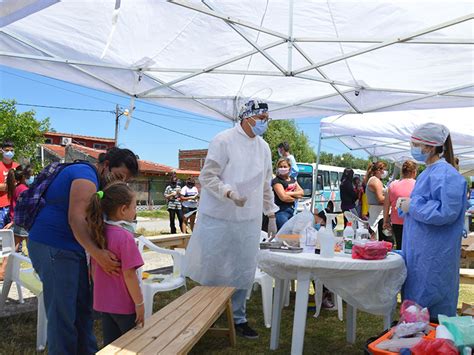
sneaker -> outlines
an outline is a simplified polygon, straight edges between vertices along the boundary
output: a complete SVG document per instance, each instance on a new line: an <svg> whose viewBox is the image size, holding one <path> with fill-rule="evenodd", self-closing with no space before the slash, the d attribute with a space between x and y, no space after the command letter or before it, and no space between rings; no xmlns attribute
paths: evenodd
<svg viewBox="0 0 474 355"><path fill-rule="evenodd" d="M239 324L235 324L235 329L238 336L244 337L248 339L257 339L259 336L257 332L250 327L249 328L248 322L247 322Z"/></svg>

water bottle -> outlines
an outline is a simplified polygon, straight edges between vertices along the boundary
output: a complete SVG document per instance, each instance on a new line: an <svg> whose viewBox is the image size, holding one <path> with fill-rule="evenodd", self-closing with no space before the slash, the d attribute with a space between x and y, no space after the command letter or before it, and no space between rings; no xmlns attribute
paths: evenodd
<svg viewBox="0 0 474 355"><path fill-rule="evenodd" d="M320 231L318 233L318 238L320 242L321 251L320 252L320 256L324 258L330 258L334 257L334 249L335 243L336 241L332 232L330 228L321 227Z"/></svg>
<svg viewBox="0 0 474 355"><path fill-rule="evenodd" d="M360 225L358 229L356 231L356 239L359 240L369 240L370 238L370 234L368 230L369 229L364 228L363 225Z"/></svg>
<svg viewBox="0 0 474 355"><path fill-rule="evenodd" d="M343 232L344 244L344 252L348 254L352 254L352 248L354 236L354 231L352 227L352 222L349 221Z"/></svg>

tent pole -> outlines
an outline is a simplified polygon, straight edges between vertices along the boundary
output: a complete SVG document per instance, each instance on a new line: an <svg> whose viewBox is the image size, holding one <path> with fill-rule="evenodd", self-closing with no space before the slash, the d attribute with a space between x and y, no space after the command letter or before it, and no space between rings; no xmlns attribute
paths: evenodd
<svg viewBox="0 0 474 355"><path fill-rule="evenodd" d="M295 1L291 0L289 2L289 23L288 38L289 36L288 45L288 63L287 70L290 74L291 73L292 69L292 58L293 38L293 12L294 2Z"/></svg>
<svg viewBox="0 0 474 355"><path fill-rule="evenodd" d="M320 158L321 147L322 137L321 126L320 124L319 133L319 138L317 152L317 159L316 163L315 174L314 174L316 178L313 190L313 193L311 201L311 211L314 215L315 211L314 212L315 207L315 197L317 189L318 177Z"/></svg>

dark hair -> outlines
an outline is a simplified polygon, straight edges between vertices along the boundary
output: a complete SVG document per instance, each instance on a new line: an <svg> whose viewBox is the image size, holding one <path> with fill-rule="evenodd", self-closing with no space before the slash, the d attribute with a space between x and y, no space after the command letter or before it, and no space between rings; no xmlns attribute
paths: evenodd
<svg viewBox="0 0 474 355"><path fill-rule="evenodd" d="M290 150L290 146L289 143L285 141L285 142L280 143L277 148L283 149L287 152L291 151Z"/></svg>
<svg viewBox="0 0 474 355"><path fill-rule="evenodd" d="M6 141L3 141L2 145L2 149L5 148L9 147L14 148L14 144L13 142L9 140L4 140Z"/></svg>
<svg viewBox="0 0 474 355"><path fill-rule="evenodd" d="M435 149L435 154L439 154L443 153L443 158L450 164L455 168L458 169L458 167L455 160L454 155L451 137L449 134L446 140L443 145L444 146L437 146Z"/></svg>
<svg viewBox="0 0 474 355"><path fill-rule="evenodd" d="M191 176L187 178L186 183L186 184L190 183L195 184L195 180L194 177Z"/></svg>
<svg viewBox="0 0 474 355"><path fill-rule="evenodd" d="M410 160L408 160L404 162L402 166L402 177L405 178L411 175L412 173L417 171L417 164L414 162Z"/></svg>
<svg viewBox="0 0 474 355"><path fill-rule="evenodd" d="M368 180L373 176L374 176L377 171L380 170L384 169L386 168L386 164L384 162L380 161L377 162L369 163L366 174L364 180L364 184L367 184Z"/></svg>
<svg viewBox="0 0 474 355"><path fill-rule="evenodd" d="M99 154L98 160L99 164L103 164L105 161L109 161L109 169L116 167L120 167L124 165L130 172L132 176L138 175L139 169L138 161L136 155L132 151L128 149L124 149L116 147L109 148L105 153Z"/></svg>
<svg viewBox="0 0 474 355"><path fill-rule="evenodd" d="M108 217L116 212L118 208L124 205L130 205L134 196L134 191L124 182L118 181L107 185L104 189L102 199L99 195L99 192L92 195L89 202L86 212L86 221L91 232L93 241L97 244L97 246L103 249L107 247L107 244L104 233L104 215Z"/></svg>
<svg viewBox="0 0 474 355"><path fill-rule="evenodd" d="M22 179L26 179L30 177L32 174L32 170L30 166L30 165L23 166L19 165L16 169L10 169L8 172L6 180L7 190L7 196L10 201L13 197L16 186L20 183Z"/></svg>
<svg viewBox="0 0 474 355"><path fill-rule="evenodd" d="M354 173L353 169L349 168L345 168L341 178L341 182L344 183L346 181L350 181L352 183Z"/></svg>

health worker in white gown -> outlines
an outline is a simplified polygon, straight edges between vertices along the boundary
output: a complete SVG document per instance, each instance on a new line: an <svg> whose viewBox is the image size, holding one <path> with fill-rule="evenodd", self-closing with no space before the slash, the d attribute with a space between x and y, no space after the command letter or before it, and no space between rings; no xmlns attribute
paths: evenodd
<svg viewBox="0 0 474 355"><path fill-rule="evenodd" d="M270 185L272 178L272 165L270 148L261 136L266 131L269 121L268 104L255 100L251 100L242 107L239 116L242 121L234 127L218 134L210 143L205 163L199 178L202 189L197 222L186 252L185 274L202 285L211 286L234 286L236 290L232 298L234 319L237 333L248 338L257 338L258 334L248 326L245 311L247 290L252 286L256 270L262 220L262 212L269 217L269 234L276 233L275 212L279 210L274 201L274 196Z"/></svg>

